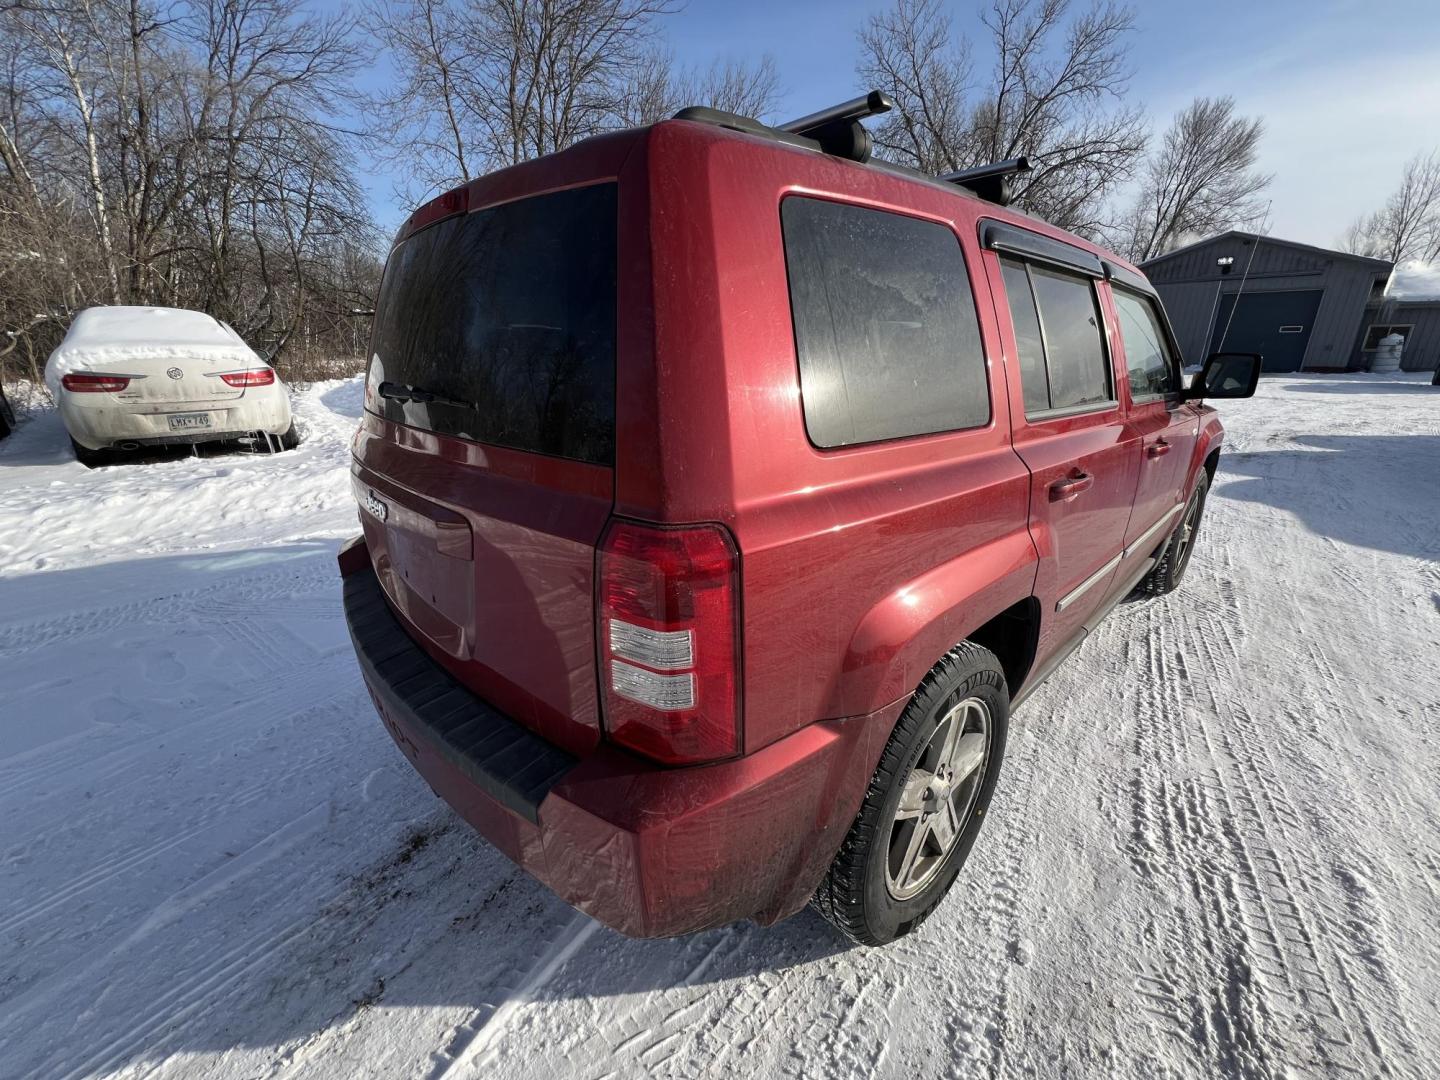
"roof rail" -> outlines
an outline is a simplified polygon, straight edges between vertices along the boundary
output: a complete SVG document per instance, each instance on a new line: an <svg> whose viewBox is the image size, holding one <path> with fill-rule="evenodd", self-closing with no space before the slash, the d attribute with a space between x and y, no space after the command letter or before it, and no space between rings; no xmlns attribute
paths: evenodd
<svg viewBox="0 0 1440 1080"><path fill-rule="evenodd" d="M939 179L966 188L985 200L1004 206L1011 202L1012 195L1010 180L1015 175L1032 171L1033 166L1026 155L989 164L978 166L941 175Z"/></svg>
<svg viewBox="0 0 1440 1080"><path fill-rule="evenodd" d="M737 130L792 137L786 140L806 144L827 154L860 162L869 161L874 142L859 120L888 111L894 107L893 99L881 91L873 90L865 95L780 125L769 127L751 118L703 107L687 107L676 113L675 118L712 123Z"/></svg>

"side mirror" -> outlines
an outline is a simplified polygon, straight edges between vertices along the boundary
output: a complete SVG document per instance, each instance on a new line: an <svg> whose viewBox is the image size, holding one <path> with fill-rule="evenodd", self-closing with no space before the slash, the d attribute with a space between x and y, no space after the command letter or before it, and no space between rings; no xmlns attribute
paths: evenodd
<svg viewBox="0 0 1440 1080"><path fill-rule="evenodd" d="M1206 399L1234 399L1251 397L1255 392L1262 369L1262 355L1254 353L1217 353L1210 356L1184 396L1187 400Z"/></svg>

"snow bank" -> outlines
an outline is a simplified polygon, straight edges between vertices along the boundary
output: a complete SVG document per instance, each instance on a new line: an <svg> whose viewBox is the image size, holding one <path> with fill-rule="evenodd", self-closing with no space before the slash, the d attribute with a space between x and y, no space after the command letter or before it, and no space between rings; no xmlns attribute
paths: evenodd
<svg viewBox="0 0 1440 1080"><path fill-rule="evenodd" d="M362 410L363 380L359 377L313 384L291 393L292 412L303 441L296 450L274 455L240 453L185 457L146 464L122 464L91 471L74 459L57 409L35 409L32 419L0 443L0 597L14 577L145 556L244 549L260 544L342 539L359 531L349 475L350 443Z"/></svg>
<svg viewBox="0 0 1440 1080"><path fill-rule="evenodd" d="M255 352L231 329L207 314L190 310L153 307L113 306L88 308L77 315L65 337L46 362L45 379L53 395L59 391L62 375L77 370L116 369L140 359L201 358L250 365L261 362Z"/></svg>
<svg viewBox="0 0 1440 1080"><path fill-rule="evenodd" d="M1440 300L1440 261L1407 260L1398 264L1392 273L1386 292L1387 298L1399 300Z"/></svg>

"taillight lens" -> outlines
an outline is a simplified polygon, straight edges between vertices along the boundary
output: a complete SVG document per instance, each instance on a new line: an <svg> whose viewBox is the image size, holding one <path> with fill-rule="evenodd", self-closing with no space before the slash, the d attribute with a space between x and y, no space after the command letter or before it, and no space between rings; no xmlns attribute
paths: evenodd
<svg viewBox="0 0 1440 1080"><path fill-rule="evenodd" d="M61 380L64 390L75 392L119 392L125 390L131 380L126 376L106 374L70 373L64 375Z"/></svg>
<svg viewBox="0 0 1440 1080"><path fill-rule="evenodd" d="M728 532L717 524L669 529L615 520L601 542L598 633L606 730L611 738L658 761L673 765L734 756L740 748L738 593L739 554Z"/></svg>
<svg viewBox="0 0 1440 1080"><path fill-rule="evenodd" d="M270 385L275 382L275 374L273 370L268 368L262 368L247 371L223 373L218 376L228 385L234 387L246 387Z"/></svg>

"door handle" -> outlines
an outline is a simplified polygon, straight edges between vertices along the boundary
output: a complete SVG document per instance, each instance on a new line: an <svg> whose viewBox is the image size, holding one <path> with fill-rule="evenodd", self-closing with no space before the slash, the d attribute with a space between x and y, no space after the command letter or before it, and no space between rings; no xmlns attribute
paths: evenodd
<svg viewBox="0 0 1440 1080"><path fill-rule="evenodd" d="M1168 453L1172 445L1162 438L1146 448L1146 455L1151 458L1158 458Z"/></svg>
<svg viewBox="0 0 1440 1080"><path fill-rule="evenodd" d="M1052 483L1049 487L1049 496L1051 501L1067 501L1075 497L1092 486L1094 481L1091 475L1082 472Z"/></svg>

